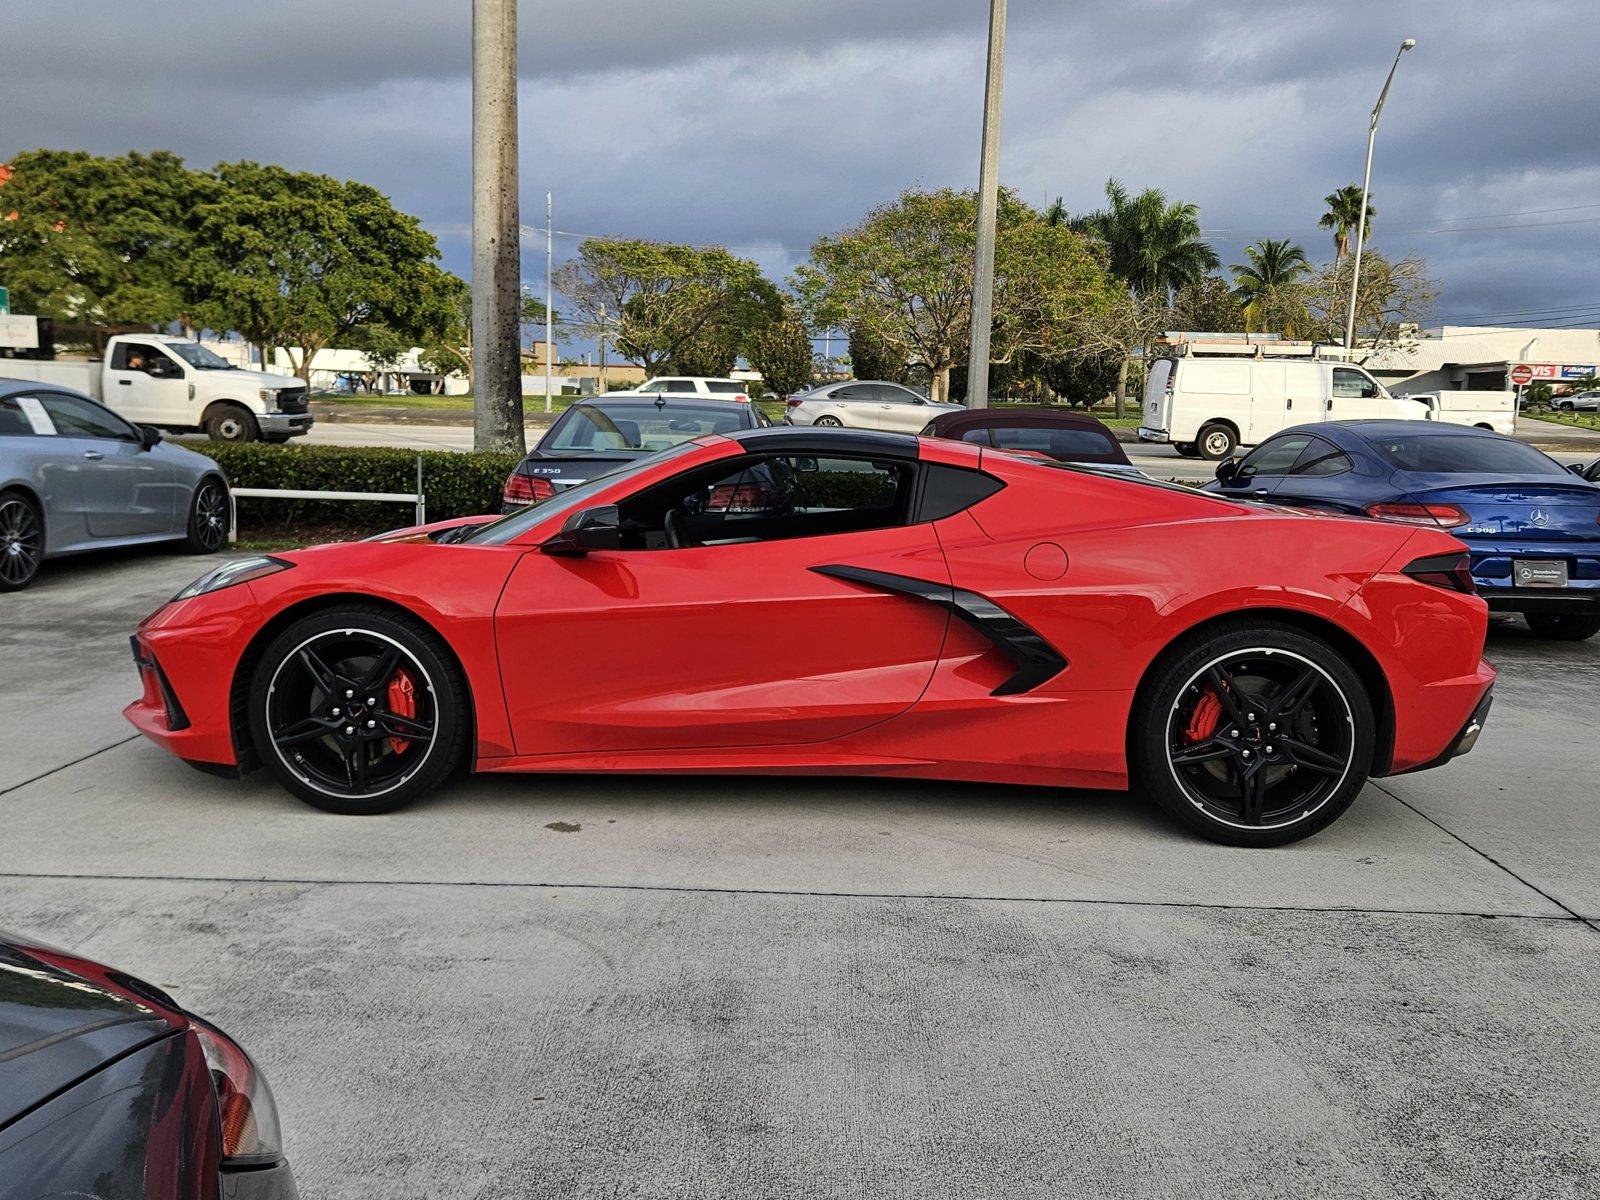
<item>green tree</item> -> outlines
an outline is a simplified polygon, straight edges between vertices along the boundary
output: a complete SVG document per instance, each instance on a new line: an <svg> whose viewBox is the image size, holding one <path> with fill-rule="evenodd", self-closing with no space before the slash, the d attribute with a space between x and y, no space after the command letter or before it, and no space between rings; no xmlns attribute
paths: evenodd
<svg viewBox="0 0 1600 1200"><path fill-rule="evenodd" d="M4 188L5 220L0 220L0 276L12 290L13 306L20 311L78 322L147 325L194 322L194 310L183 276L194 247L190 215L214 188L214 179L189 169L168 151L103 158L83 152L40 149L16 155L11 161L14 173Z"/></svg>
<svg viewBox="0 0 1600 1200"><path fill-rule="evenodd" d="M1186 285L1175 292L1168 326L1169 330L1200 332L1229 332L1243 329L1246 319L1243 308L1228 281L1217 275L1208 275L1196 283Z"/></svg>
<svg viewBox="0 0 1600 1200"><path fill-rule="evenodd" d="M803 390L811 381L813 369L813 351L809 333L798 312L788 305L781 319L769 322L753 332L747 341L746 356L752 368L761 373L765 386L780 398Z"/></svg>
<svg viewBox="0 0 1600 1200"><path fill-rule="evenodd" d="M892 347L863 327L852 327L848 332L848 352L852 376L859 379L904 383L909 382L911 370L904 353Z"/></svg>
<svg viewBox="0 0 1600 1200"><path fill-rule="evenodd" d="M722 247L703 248L637 239L595 239L585 239L576 257L557 271L556 287L578 316L578 328L591 337L604 327L612 329L617 350L652 376L689 365L726 364L723 371L693 371L697 374L725 373L739 352L749 313L764 308L776 293L754 262L736 257Z"/></svg>
<svg viewBox="0 0 1600 1200"><path fill-rule="evenodd" d="M437 265L438 247L416 218L397 211L386 197L367 185L250 162L220 165L214 174L218 185L196 212L194 251L188 276L202 318L209 328L234 330L262 345L287 348L297 373L307 379L315 352L360 336L363 330L381 324L412 344L431 344L458 318L461 282Z"/></svg>
<svg viewBox="0 0 1600 1200"><path fill-rule="evenodd" d="M1337 262L1350 252L1351 239L1361 220L1363 198L1361 188L1353 184L1342 187L1324 198L1328 209L1319 220L1319 228L1332 230ZM1376 214L1375 208L1368 203L1365 210L1364 236L1370 236L1371 223Z"/></svg>
<svg viewBox="0 0 1600 1200"><path fill-rule="evenodd" d="M970 328L977 205L974 193L945 190L905 192L897 202L875 209L856 227L816 242L810 263L797 270L795 286L813 326L839 325L868 334L892 353L928 369L936 402L950 395L950 373L966 351ZM1093 338L1119 300L1102 258L1085 238L1065 226L1050 226L1008 189L1001 189L997 235L992 363L1005 364L1024 352L1052 356L1064 353L1081 341Z"/></svg>
<svg viewBox="0 0 1600 1200"><path fill-rule="evenodd" d="M1230 269L1234 277L1234 294L1243 307L1248 330L1274 332L1293 337L1302 331L1307 323L1306 307L1298 282L1313 269L1302 247L1286 239L1263 239L1245 248L1247 263L1231 265Z"/></svg>
<svg viewBox="0 0 1600 1200"><path fill-rule="evenodd" d="M1106 183L1107 208L1075 219L1074 226L1106 245L1111 271L1139 296L1166 295L1177 289L1195 283L1220 265L1216 253L1203 239L1196 205L1170 200L1158 189L1146 189L1134 196L1114 177Z"/></svg>

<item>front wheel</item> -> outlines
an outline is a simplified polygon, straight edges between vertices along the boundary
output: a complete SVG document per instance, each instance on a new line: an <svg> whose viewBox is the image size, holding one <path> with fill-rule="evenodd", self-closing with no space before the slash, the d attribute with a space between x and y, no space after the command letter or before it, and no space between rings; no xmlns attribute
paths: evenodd
<svg viewBox="0 0 1600 1200"><path fill-rule="evenodd" d="M1230 426L1219 422L1206 425L1200 432L1196 444L1200 457L1212 461L1218 461L1231 457L1238 445L1238 437Z"/></svg>
<svg viewBox="0 0 1600 1200"><path fill-rule="evenodd" d="M1295 842L1325 828L1348 808L1367 781L1375 743L1375 721L1367 693L1349 663L1330 645L1293 627L1241 619L1216 626L1181 644L1157 664L1137 696L1130 733L1130 768L1135 784L1185 827L1213 841L1236 846L1267 847Z"/></svg>
<svg viewBox="0 0 1600 1200"><path fill-rule="evenodd" d="M466 746L469 705L465 684L443 640L421 623L376 606L352 605L322 611L290 625L267 647L253 673L248 708L251 737L261 760L289 791L318 809L346 815L378 814L398 810L443 781L462 759Z"/></svg>
<svg viewBox="0 0 1600 1200"><path fill-rule="evenodd" d="M206 415L205 428L210 440L221 442L250 442L259 439L259 427L253 415L243 407L235 404L218 404Z"/></svg>
<svg viewBox="0 0 1600 1200"><path fill-rule="evenodd" d="M1564 641L1582 641L1593 637L1600 632L1600 615L1526 613L1526 619L1533 634L1539 638Z"/></svg>
<svg viewBox="0 0 1600 1200"><path fill-rule="evenodd" d="M192 554L210 554L219 550L228 537L229 507L225 486L215 478L206 478L198 486L191 500L184 547Z"/></svg>
<svg viewBox="0 0 1600 1200"><path fill-rule="evenodd" d="M14 491L0 493L0 592L21 590L33 582L44 554L44 530L42 516L38 507L27 495Z"/></svg>

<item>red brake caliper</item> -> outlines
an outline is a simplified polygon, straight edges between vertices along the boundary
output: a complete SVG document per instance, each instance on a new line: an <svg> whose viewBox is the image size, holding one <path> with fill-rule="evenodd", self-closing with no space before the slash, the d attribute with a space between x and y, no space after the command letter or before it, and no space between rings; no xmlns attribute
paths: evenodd
<svg viewBox="0 0 1600 1200"><path fill-rule="evenodd" d="M414 684L407 671L398 669L388 685L387 700L390 711L402 717L414 719L416 712ZM390 746L396 754L402 754L410 744L410 739L395 737L390 739Z"/></svg>
<svg viewBox="0 0 1600 1200"><path fill-rule="evenodd" d="M1200 742L1215 735L1222 712L1222 705L1215 691L1208 689L1195 706L1185 732L1186 737L1190 744Z"/></svg>

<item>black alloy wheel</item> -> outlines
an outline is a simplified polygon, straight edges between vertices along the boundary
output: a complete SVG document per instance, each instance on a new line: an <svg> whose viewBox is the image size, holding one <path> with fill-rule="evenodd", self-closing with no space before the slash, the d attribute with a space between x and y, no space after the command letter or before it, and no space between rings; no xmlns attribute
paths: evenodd
<svg viewBox="0 0 1600 1200"><path fill-rule="evenodd" d="M43 525L40 513L32 501L21 493L9 492L0 495L0 591L20 590L28 585L36 575L43 556L44 542Z"/></svg>
<svg viewBox="0 0 1600 1200"><path fill-rule="evenodd" d="M197 488L192 500L187 530L186 547L193 553L208 554L218 551L227 540L229 519L228 497L224 486L214 478L206 478Z"/></svg>
<svg viewBox="0 0 1600 1200"><path fill-rule="evenodd" d="M1234 845L1267 846L1296 841L1327 826L1353 802L1370 770L1374 739L1372 708L1358 677L1330 645L1289 627L1239 625L1161 667L1153 687L1142 691L1132 765L1141 785L1186 826L1212 839Z"/></svg>
<svg viewBox="0 0 1600 1200"><path fill-rule="evenodd" d="M377 608L354 606L316 614L291 626L267 648L255 670L249 706L252 739L259 756L289 790L313 806L345 815L394 811L443 780L461 759L465 741L466 691L442 641L428 628Z"/></svg>

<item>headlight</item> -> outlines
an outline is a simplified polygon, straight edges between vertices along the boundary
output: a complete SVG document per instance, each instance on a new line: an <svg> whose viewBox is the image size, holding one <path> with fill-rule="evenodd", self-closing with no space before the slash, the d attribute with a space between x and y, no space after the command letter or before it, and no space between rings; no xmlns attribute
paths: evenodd
<svg viewBox="0 0 1600 1200"><path fill-rule="evenodd" d="M264 388L259 390L258 394L260 399L270 406L275 406L279 394L277 389L268 388Z"/></svg>
<svg viewBox="0 0 1600 1200"><path fill-rule="evenodd" d="M173 597L174 602L184 600L263 577L291 568L294 564L277 558L262 556L240 560L220 566L197 579Z"/></svg>
<svg viewBox="0 0 1600 1200"><path fill-rule="evenodd" d="M191 1016L191 1026L203 1049L216 1091L220 1121L222 1166L227 1167L254 1167L275 1165L282 1157L282 1139L275 1103L265 1078L248 1054L230 1037L206 1021Z"/></svg>

